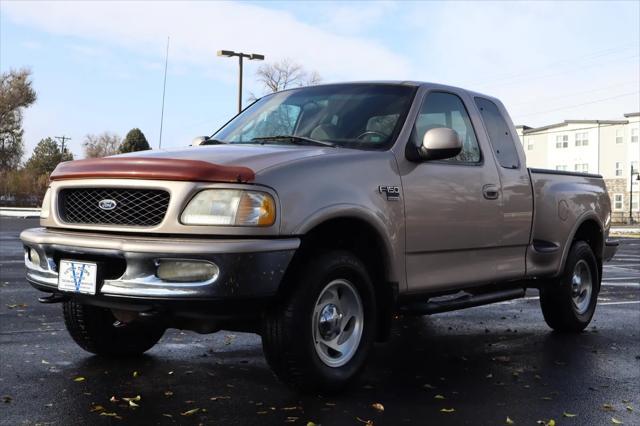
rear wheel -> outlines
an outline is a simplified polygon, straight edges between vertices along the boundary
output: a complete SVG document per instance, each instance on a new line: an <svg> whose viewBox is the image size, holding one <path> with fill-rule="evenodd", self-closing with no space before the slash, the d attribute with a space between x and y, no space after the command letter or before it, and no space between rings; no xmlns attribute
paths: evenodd
<svg viewBox="0 0 640 426"><path fill-rule="evenodd" d="M66 328L73 339L78 345L87 351L98 355L113 356L129 356L140 355L154 346L161 338L165 331L165 327L138 321L133 321L129 323L119 323L109 309L83 304L71 300L63 303L63 310Z"/></svg>
<svg viewBox="0 0 640 426"><path fill-rule="evenodd" d="M600 280L598 264L595 256L589 245L583 241L576 241L571 247L563 273L559 279L544 286L540 292L540 302L544 318L548 325L556 331L565 332L579 332L585 329L590 322L595 311L600 285Z"/></svg>
<svg viewBox="0 0 640 426"><path fill-rule="evenodd" d="M292 275L289 290L267 315L263 336L263 347L267 361L279 378L294 388L304 391L335 391L345 386L356 376L363 366L374 340L376 327L376 309L373 285L363 264L349 252L333 251L310 257L300 265Z"/></svg>

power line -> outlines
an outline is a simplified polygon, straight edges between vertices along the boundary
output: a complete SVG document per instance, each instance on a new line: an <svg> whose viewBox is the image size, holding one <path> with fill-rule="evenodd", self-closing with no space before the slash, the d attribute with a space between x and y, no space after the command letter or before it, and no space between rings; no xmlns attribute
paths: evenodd
<svg viewBox="0 0 640 426"><path fill-rule="evenodd" d="M591 93L613 88L627 85L632 84L640 85L640 80L634 80L625 82L593 89L578 92L566 93L563 95L545 98L537 98L534 100L530 100L521 102L513 103L509 103L510 107L529 104L534 103L538 103L542 101L549 101L571 97L582 94Z"/></svg>
<svg viewBox="0 0 640 426"><path fill-rule="evenodd" d="M634 95L640 93L640 91L631 92L614 96L581 103L563 107L527 114L518 115L518 117L525 117L534 115L538 115L547 113L552 112L579 107L585 105L597 103L628 96Z"/></svg>

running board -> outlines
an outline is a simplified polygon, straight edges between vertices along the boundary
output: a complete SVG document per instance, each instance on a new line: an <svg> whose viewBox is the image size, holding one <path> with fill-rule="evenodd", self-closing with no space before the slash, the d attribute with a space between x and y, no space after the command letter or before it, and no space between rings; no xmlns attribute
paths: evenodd
<svg viewBox="0 0 640 426"><path fill-rule="evenodd" d="M399 313L418 315L427 315L457 310L509 300L525 297L526 288L517 288L511 289L479 294L468 294L452 299L439 301L415 302L400 307Z"/></svg>

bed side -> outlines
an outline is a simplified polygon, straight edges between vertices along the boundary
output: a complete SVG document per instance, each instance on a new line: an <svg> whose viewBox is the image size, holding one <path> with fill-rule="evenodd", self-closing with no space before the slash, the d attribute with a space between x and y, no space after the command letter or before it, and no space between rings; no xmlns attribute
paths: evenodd
<svg viewBox="0 0 640 426"><path fill-rule="evenodd" d="M530 169L535 203L535 208L532 235L532 244L527 252L527 272L530 277L555 276L561 272L571 244L576 236L588 241L601 264L603 259L605 241L609 231L611 205L604 181L600 175L552 171L543 169Z"/></svg>

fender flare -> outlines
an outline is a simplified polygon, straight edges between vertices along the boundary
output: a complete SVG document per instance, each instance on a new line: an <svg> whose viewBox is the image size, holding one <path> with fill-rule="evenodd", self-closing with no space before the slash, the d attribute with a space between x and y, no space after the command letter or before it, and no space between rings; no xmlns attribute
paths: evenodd
<svg viewBox="0 0 640 426"><path fill-rule="evenodd" d="M293 235L304 235L319 225L333 219L355 219L360 220L370 226L376 233L382 244L382 248L384 251L384 263L386 274L386 279L391 282L404 282L400 276L400 271L405 269L397 266L397 259L398 253L388 233L384 215L380 212L377 213L362 205L346 203L341 203L328 206L316 211L300 223L293 231ZM398 241L395 245L399 247Z"/></svg>
<svg viewBox="0 0 640 426"><path fill-rule="evenodd" d="M579 228L586 222L592 220L597 224L602 235L602 245L605 241L604 232L604 227L600 219L595 212L591 211L587 211L580 216L576 221L576 223L569 234L566 241L563 249L562 256L559 269L556 274L556 276L562 273L565 267L566 261L574 238ZM594 253L597 259L602 259L598 257L598 253ZM602 253L603 248L602 246L601 251Z"/></svg>

